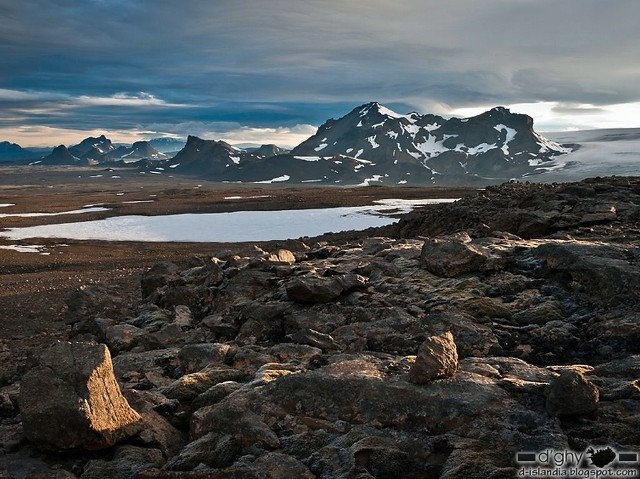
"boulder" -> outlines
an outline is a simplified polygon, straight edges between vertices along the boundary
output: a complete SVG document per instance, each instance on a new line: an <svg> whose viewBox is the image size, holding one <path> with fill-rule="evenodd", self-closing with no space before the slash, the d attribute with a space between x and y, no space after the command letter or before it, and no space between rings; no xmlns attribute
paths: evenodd
<svg viewBox="0 0 640 479"><path fill-rule="evenodd" d="M301 329L291 336L292 341L300 344L304 344L319 348L325 351L332 350L337 350L341 348L331 335L326 334L310 329Z"/></svg>
<svg viewBox="0 0 640 479"><path fill-rule="evenodd" d="M574 370L568 370L552 381L546 393L546 409L548 413L554 416L566 416L586 414L593 412L598 408L599 392L598 388L579 372Z"/></svg>
<svg viewBox="0 0 640 479"><path fill-rule="evenodd" d="M458 356L455 342L450 331L441 335L428 337L420 347L417 354L416 359L409 372L409 380L414 383L425 383L435 379L439 379L451 377L455 374L458 369Z"/></svg>
<svg viewBox="0 0 640 479"><path fill-rule="evenodd" d="M218 432L211 432L190 443L180 451L180 453L169 460L165 468L174 471L189 471L201 464L216 468L221 468L230 466L241 453L241 449L234 437L228 434L222 434Z"/></svg>
<svg viewBox="0 0 640 479"><path fill-rule="evenodd" d="M169 282L174 281L179 278L180 270L176 264L168 262L164 262L156 264L141 276L141 289L142 297L145 298L149 297L156 289L167 285Z"/></svg>
<svg viewBox="0 0 640 479"><path fill-rule="evenodd" d="M293 264L296 262L296 258L294 254L290 250L284 249L280 249L275 252L269 255L267 259L269 261L279 263Z"/></svg>
<svg viewBox="0 0 640 479"><path fill-rule="evenodd" d="M482 271L490 255L482 248L468 242L463 242L455 240L443 239L433 239L425 242L421 252L420 261L421 266L430 272L438 276L445 277L456 277L465 274Z"/></svg>
<svg viewBox="0 0 640 479"><path fill-rule="evenodd" d="M43 458L31 457L27 454L23 453L12 455L0 455L0 477L3 479L77 479L77 475L62 468L58 465L52 465L47 463Z"/></svg>
<svg viewBox="0 0 640 479"><path fill-rule="evenodd" d="M134 346L135 347L140 339L147 334L145 331L135 326L124 323L107 327L106 332L106 343L111 351L118 352L131 350Z"/></svg>
<svg viewBox="0 0 640 479"><path fill-rule="evenodd" d="M39 366L28 372L22 379L19 406L26 438L37 446L46 449L67 449L80 448L95 450L111 447L118 441L139 431L141 416L131 408L122 394L114 376L109 350L102 344L58 342L45 352L40 359Z"/></svg>
<svg viewBox="0 0 640 479"><path fill-rule="evenodd" d="M212 364L201 371L185 375L170 385L163 389L163 393L166 397L183 401L187 401L192 400L216 384L227 381L238 381L246 378L246 373L222 364Z"/></svg>
<svg viewBox="0 0 640 479"><path fill-rule="evenodd" d="M362 287L366 285L366 279L359 275L351 273L327 277L323 277L310 275L296 278L286 284L286 291L289 298L293 301L304 303L325 303L336 299L345 292L357 287Z"/></svg>
<svg viewBox="0 0 640 479"><path fill-rule="evenodd" d="M130 445L124 445L117 448L111 461L97 459L89 461L85 467L83 474L79 477L82 479L127 478L138 477L138 473L148 469L162 466L165 462L161 451L157 449L143 448Z"/></svg>
<svg viewBox="0 0 640 479"><path fill-rule="evenodd" d="M66 303L67 309L65 317L65 323L70 324L74 324L86 320L91 319L98 315L104 318L111 318L116 319L126 316L130 313L127 303L118 293L115 289L100 285L85 285L72 292L66 299Z"/></svg>
<svg viewBox="0 0 640 479"><path fill-rule="evenodd" d="M235 353L236 347L228 344L214 343L201 343L197 344L189 344L180 349L178 356L181 365L187 373L196 372L201 370L211 363L225 363Z"/></svg>

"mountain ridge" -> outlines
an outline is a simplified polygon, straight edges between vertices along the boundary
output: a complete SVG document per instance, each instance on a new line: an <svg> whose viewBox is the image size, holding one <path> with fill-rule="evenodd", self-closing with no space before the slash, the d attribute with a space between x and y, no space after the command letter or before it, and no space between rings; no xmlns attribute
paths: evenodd
<svg viewBox="0 0 640 479"><path fill-rule="evenodd" d="M42 159L42 164L119 164L157 172L168 166L174 173L222 182L311 183L353 185L383 184L394 185L474 185L533 177L538 174L564 167L560 157L573 150L538 134L533 128L533 120L529 115L514 113L504 107L497 107L470 118L446 118L438 115L413 112L401 115L375 101L356 107L340 118L326 120L313 135L289 151L270 145L242 149L221 140L206 140L190 134L180 150L172 156L153 148L152 142L169 148L181 143L171 137L135 142L131 147L114 145L105 135L90 137L64 151L59 148Z"/></svg>
<svg viewBox="0 0 640 479"><path fill-rule="evenodd" d="M316 133L287 153L269 157L259 157L249 152L240 150L233 152L230 145L220 149L220 142L198 139L200 148L185 148L174 158L176 173L197 174L220 181L239 182L269 182L346 184L475 184L493 180L506 180L526 177L561 166L554 160L572 150L545 138L533 130L533 119L527 115L512 113L504 107L497 107L474 117L464 119L443 117L431 114L421 115L417 113L399 114L374 101L355 108L339 119L329 119L319 127Z"/></svg>

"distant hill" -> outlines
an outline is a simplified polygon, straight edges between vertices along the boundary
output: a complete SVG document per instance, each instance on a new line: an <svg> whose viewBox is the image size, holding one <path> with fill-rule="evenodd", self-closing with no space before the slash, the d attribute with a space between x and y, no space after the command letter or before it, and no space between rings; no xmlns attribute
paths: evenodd
<svg viewBox="0 0 640 479"><path fill-rule="evenodd" d="M0 162L6 163L11 162L18 162L33 159L38 157L38 152L35 152L32 150L24 148L17 144L6 141L2 141L0 144Z"/></svg>
<svg viewBox="0 0 640 479"><path fill-rule="evenodd" d="M165 138L155 138L148 141L149 145L153 148L159 152L166 153L174 153L180 151L185 146L186 142L182 140L171 138L163 137Z"/></svg>
<svg viewBox="0 0 640 479"><path fill-rule="evenodd" d="M40 164L45 165L86 165L89 163L87 161L73 155L69 149L64 145L59 145L48 155L41 159Z"/></svg>
<svg viewBox="0 0 640 479"><path fill-rule="evenodd" d="M90 137L85 139L81 142L68 148L63 145L58 146L48 155L41 159L41 164L48 165L92 165L119 162L124 164L134 162L145 159L152 160L166 160L170 156L155 150L147 141L139 141L130 146L121 146L115 147L111 141L104 135L97 137Z"/></svg>

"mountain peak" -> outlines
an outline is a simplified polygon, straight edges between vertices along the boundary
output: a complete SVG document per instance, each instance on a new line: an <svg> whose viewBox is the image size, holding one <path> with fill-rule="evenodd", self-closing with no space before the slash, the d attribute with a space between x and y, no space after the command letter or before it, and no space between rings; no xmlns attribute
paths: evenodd
<svg viewBox="0 0 640 479"><path fill-rule="evenodd" d="M395 118L401 118L406 116L401 114L400 114L388 108L376 101L370 102L360 106L354 110L358 110L360 117L364 117L368 115L375 114L386 117Z"/></svg>

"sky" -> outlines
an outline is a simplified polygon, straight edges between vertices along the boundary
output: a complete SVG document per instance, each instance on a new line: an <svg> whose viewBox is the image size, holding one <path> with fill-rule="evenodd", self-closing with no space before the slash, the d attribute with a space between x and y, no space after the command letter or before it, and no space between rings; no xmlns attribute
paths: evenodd
<svg viewBox="0 0 640 479"><path fill-rule="evenodd" d="M0 139L28 146L71 145L86 137L104 133L114 141L126 142L163 136L185 137L189 134L236 143L274 143L290 148L315 133L317 127L329 118L339 118L363 103L375 100L400 113L419 112L466 118L499 105L533 117L537 131L640 127L640 0L215 0L0 0Z"/></svg>

